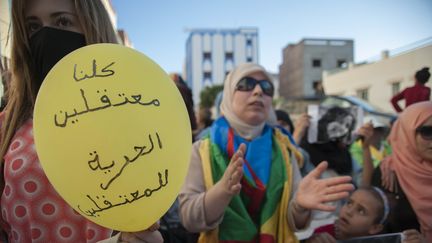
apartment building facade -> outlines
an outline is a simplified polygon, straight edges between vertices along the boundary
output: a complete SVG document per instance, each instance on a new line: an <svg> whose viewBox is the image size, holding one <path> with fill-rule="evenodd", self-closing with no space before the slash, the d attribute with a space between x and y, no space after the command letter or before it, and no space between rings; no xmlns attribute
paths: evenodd
<svg viewBox="0 0 432 243"><path fill-rule="evenodd" d="M240 28L238 29L193 29L189 30L189 36L186 45L186 55L185 72L184 76L193 93L194 104L198 105L200 101L199 97L201 90L208 86L222 84L227 73L233 69L236 65L247 62L258 63L259 59L258 48L258 28Z"/></svg>
<svg viewBox="0 0 432 243"><path fill-rule="evenodd" d="M354 55L353 51L354 41L349 39L326 39L306 38L295 44L289 44L283 51L283 62L279 67L279 79L280 83L279 92L280 96L286 98L320 95L318 90L322 83L322 71L327 70L334 69L343 67L354 60Z"/></svg>

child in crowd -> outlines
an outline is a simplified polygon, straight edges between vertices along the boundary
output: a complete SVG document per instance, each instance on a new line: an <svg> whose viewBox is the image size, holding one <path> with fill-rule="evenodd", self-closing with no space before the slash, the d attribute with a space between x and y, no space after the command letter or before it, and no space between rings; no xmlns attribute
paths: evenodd
<svg viewBox="0 0 432 243"><path fill-rule="evenodd" d="M370 151L370 146L373 136L374 131L372 123L370 122L364 124L356 133L362 137L363 147L364 172L362 176L362 187L353 192L349 199L340 210L338 219L333 224L322 226L316 229L313 235L305 242L312 243L324 242L325 243L336 242L336 240L345 240L356 237L375 235L381 233L385 233L385 226L391 212L395 212L390 209L394 204L382 190L377 187L371 187L371 171L373 170L372 157ZM426 242L423 236L415 229L404 230L403 243L417 243Z"/></svg>
<svg viewBox="0 0 432 243"><path fill-rule="evenodd" d="M315 230L313 235L305 243L332 242L336 242L336 240L345 240L357 237L375 235L383 232L386 221L390 212L390 204L384 192L380 189L376 187L362 187L353 192L352 194L340 211L339 217L334 224L325 225L320 227ZM403 232L403 243L425 242L420 233L416 230L407 230Z"/></svg>

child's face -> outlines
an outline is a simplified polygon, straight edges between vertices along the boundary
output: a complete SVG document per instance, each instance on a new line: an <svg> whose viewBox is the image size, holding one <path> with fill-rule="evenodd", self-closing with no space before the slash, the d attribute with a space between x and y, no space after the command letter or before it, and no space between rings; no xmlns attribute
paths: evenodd
<svg viewBox="0 0 432 243"><path fill-rule="evenodd" d="M339 214L339 218L336 222L336 235L338 239L347 239L353 237L363 236L376 234L381 231L382 225L374 223L378 213L379 203L375 197L368 191L360 189L353 193L346 204L342 208Z"/></svg>

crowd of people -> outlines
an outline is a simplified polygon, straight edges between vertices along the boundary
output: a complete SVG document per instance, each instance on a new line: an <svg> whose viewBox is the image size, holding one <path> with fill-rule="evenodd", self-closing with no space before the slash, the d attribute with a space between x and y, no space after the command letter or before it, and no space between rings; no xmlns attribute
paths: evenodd
<svg viewBox="0 0 432 243"><path fill-rule="evenodd" d="M74 0L12 0L12 51L10 68L1 67L7 89L0 117L1 199L1 242L252 242L299 242L296 232L307 228L317 215L335 218L334 223L316 228L311 236L302 240L309 243L330 242L387 233L402 233L404 243L432 242L432 104L430 100L430 89L424 86L431 75L426 67L416 73L416 85L393 97L392 103L400 114L394 124L385 124L367 116L358 130L354 132L355 118L343 108L331 107L318 123L319 142L310 142L307 135L311 117L306 114L300 115L294 122L286 111L274 110L272 102L275 90L271 75L260 65L249 63L237 65L226 77L222 94L218 96L220 115L214 117L208 108L200 108L196 120L191 91L178 73L171 76L183 97L188 111L194 140L188 172L177 199L169 211L150 227L139 232L116 232L93 223L75 212L61 197L50 183L41 167L34 145L32 115L38 90L49 70L64 56L78 48L95 43L117 43L116 38L108 16L100 1ZM42 194L36 198L23 183L28 176L34 177ZM54 218L53 213L34 205L49 205L59 211ZM403 111L396 102L406 99L406 107ZM23 162L17 170L18 160Z"/></svg>

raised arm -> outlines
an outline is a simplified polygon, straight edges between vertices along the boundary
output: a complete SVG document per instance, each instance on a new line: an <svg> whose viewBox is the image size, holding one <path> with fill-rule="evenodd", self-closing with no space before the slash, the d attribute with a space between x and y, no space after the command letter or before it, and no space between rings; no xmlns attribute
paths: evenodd
<svg viewBox="0 0 432 243"><path fill-rule="evenodd" d="M367 123L358 129L357 133L360 137L361 135L362 143L362 155L363 161L362 182L362 186L369 186L371 183L374 168L373 165L371 151L370 152L371 139L374 133L373 126L371 123Z"/></svg>

